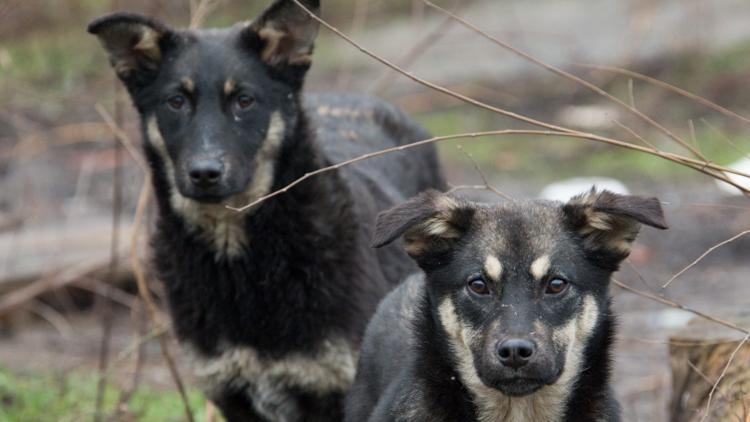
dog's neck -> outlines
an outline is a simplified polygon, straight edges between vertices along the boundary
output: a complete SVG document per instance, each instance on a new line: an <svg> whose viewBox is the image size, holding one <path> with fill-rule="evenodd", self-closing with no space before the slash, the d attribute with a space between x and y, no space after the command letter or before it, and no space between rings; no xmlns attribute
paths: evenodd
<svg viewBox="0 0 750 422"><path fill-rule="evenodd" d="M605 328L587 344L580 358L586 367L569 378L524 397L510 397L481 383L471 362L470 352L463 356L441 325L439 316L435 313L437 308L430 305L428 297L424 297L416 317L416 332L418 336L416 351L418 356L415 360L417 367L415 372L419 378L415 383L425 389L422 399L429 401L433 398L434 402L423 404L430 408L441 409L446 416L444 420L460 420L486 422L522 422L594 421L606 413L610 402L610 391L608 383L609 363L609 349L611 342L611 320L605 319Z"/></svg>

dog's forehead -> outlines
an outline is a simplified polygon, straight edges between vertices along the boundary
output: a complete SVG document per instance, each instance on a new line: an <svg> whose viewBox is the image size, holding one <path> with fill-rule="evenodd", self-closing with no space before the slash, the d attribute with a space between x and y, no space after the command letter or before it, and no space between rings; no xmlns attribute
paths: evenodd
<svg viewBox="0 0 750 422"><path fill-rule="evenodd" d="M551 253L556 246L568 239L563 220L562 204L558 202L544 201L512 201L484 208L477 213L475 222L476 226L475 234L478 246L490 254L504 255L510 252L536 257Z"/></svg>
<svg viewBox="0 0 750 422"><path fill-rule="evenodd" d="M242 48L239 35L240 27L233 27L216 29L184 30L180 32L180 47L176 51L173 57L170 57L167 63L175 77L190 77L196 79L207 81L215 79L238 78L250 75L259 75L262 67L258 58L253 56L248 49Z"/></svg>

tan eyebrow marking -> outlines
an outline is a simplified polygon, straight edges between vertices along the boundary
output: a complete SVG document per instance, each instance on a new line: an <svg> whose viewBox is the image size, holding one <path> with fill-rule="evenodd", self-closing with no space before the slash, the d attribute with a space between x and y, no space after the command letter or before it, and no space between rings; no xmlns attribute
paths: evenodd
<svg viewBox="0 0 750 422"><path fill-rule="evenodd" d="M497 257L491 255L486 258L484 265L484 269L486 274L494 281L500 281L503 269L502 265Z"/></svg>
<svg viewBox="0 0 750 422"><path fill-rule="evenodd" d="M195 88L194 81L189 77L185 77L181 79L182 87L189 93L193 93Z"/></svg>
<svg viewBox="0 0 750 422"><path fill-rule="evenodd" d="M224 91L225 95L229 95L235 90L236 86L236 81L232 79L229 79L225 82L224 87Z"/></svg>
<svg viewBox="0 0 750 422"><path fill-rule="evenodd" d="M535 260L531 265L530 268L531 275L537 280L541 280L547 273L550 267L550 257L547 255L543 255Z"/></svg>

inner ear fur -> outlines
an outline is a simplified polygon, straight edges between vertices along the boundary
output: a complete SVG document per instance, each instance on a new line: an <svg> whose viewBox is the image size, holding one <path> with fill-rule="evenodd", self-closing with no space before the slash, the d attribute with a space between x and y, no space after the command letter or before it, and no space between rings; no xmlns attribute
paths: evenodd
<svg viewBox="0 0 750 422"><path fill-rule="evenodd" d="M615 260L617 264L628 256L642 224L661 229L668 229L661 205L658 198L615 194L609 191L598 191L594 188L590 192L575 197L563 206L563 210L569 223L573 229L583 240L584 246L588 251L607 256Z"/></svg>
<svg viewBox="0 0 750 422"><path fill-rule="evenodd" d="M277 0L262 13L256 20L252 22L247 30L260 41L260 54L263 61L273 67L284 66L289 66L306 68L310 66L314 44L319 28L318 22L292 0ZM305 7L316 15L320 15L320 0L299 0Z"/></svg>
<svg viewBox="0 0 750 422"><path fill-rule="evenodd" d="M155 76L162 58L161 40L169 33L169 29L159 21L137 14L118 12L97 19L89 24L88 32L97 36L100 42L108 54L110 62L116 73L126 84L144 82Z"/></svg>
<svg viewBox="0 0 750 422"><path fill-rule="evenodd" d="M413 258L419 260L431 255L447 252L451 247L469 228L475 212L474 207L469 203L434 190L428 190L405 202L379 214L377 218L373 242L373 247L383 247L403 235L406 251Z"/></svg>

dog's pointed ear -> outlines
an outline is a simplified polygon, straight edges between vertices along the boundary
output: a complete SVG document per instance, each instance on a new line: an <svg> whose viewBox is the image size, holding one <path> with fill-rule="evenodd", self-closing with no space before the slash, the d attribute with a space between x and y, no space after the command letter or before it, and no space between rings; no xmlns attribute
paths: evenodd
<svg viewBox="0 0 750 422"><path fill-rule="evenodd" d="M373 239L373 246L378 248L386 245L403 235L407 253L419 263L423 263L427 258L447 252L457 240L463 236L471 225L476 208L469 203L452 197L434 190L428 190L405 202L379 214L377 218L375 231Z"/></svg>
<svg viewBox="0 0 750 422"><path fill-rule="evenodd" d="M596 262L607 268L616 269L619 265L630 253L632 245L639 231L642 224L661 229L668 229L659 199L637 196L621 195L606 191L598 191L594 188L590 192L574 197L563 206L563 212L569 225L576 234L581 237L585 249Z"/></svg>
<svg viewBox="0 0 750 422"><path fill-rule="evenodd" d="M272 67L291 67L305 71L310 67L314 44L319 28L318 22L293 0L277 0L245 29L245 33L257 42L260 55L262 60ZM302 5L318 17L320 13L320 0L299 0Z"/></svg>
<svg viewBox="0 0 750 422"><path fill-rule="evenodd" d="M98 18L89 24L88 32L97 36L100 42L108 54L110 62L116 73L126 85L147 83L156 76L163 56L162 40L171 32L165 25L156 20L136 14L118 12Z"/></svg>

